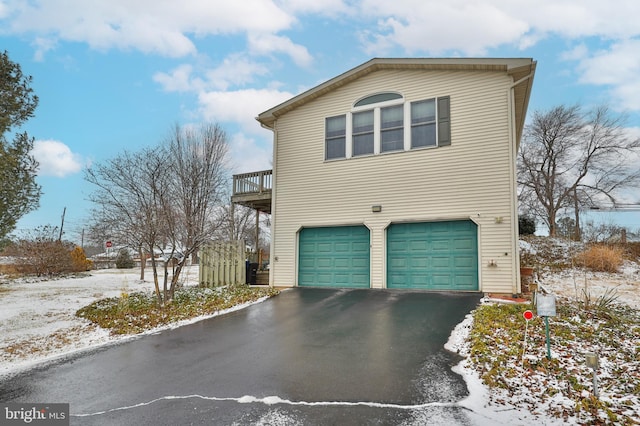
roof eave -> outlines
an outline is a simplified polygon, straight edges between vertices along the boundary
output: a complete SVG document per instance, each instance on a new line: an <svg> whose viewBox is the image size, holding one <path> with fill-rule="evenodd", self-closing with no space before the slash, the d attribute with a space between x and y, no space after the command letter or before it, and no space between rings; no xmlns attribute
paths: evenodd
<svg viewBox="0 0 640 426"><path fill-rule="evenodd" d="M510 73L514 70L535 66L535 61L529 58L394 58L374 58L294 97L260 114L256 119L265 127L272 129L277 118L283 114L309 102L324 94L372 72L382 69L412 69L435 70L464 70L487 71L501 71Z"/></svg>

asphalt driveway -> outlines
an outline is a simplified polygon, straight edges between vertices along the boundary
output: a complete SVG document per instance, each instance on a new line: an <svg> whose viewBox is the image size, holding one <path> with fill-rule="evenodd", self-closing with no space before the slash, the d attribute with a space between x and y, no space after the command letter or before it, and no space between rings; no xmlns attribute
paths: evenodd
<svg viewBox="0 0 640 426"><path fill-rule="evenodd" d="M92 351L9 378L0 383L0 402L69 402L72 424L85 425L167 424L426 424L472 424L466 411L454 404L467 395L466 383L450 369L460 359L442 348L452 330L478 302L482 295L475 293L438 293L374 290L346 290L298 288L282 292L279 296L243 310L187 326Z"/></svg>

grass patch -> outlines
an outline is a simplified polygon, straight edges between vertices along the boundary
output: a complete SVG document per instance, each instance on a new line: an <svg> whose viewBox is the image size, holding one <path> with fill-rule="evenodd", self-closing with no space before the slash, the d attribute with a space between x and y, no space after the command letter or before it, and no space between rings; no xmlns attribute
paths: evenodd
<svg viewBox="0 0 640 426"><path fill-rule="evenodd" d="M240 286L219 288L185 287L177 290L173 301L163 307L158 306L155 294L151 292L122 293L121 297L101 299L77 311L76 316L87 319L101 327L110 330L112 334L135 334L161 326L204 315L209 315L245 303L255 301L263 297L272 297L280 292L275 288L254 288L244 285Z"/></svg>
<svg viewBox="0 0 640 426"><path fill-rule="evenodd" d="M541 410L540 401L548 403L549 414L566 421L571 419L590 424L634 424L635 413L629 410L631 400L636 404L640 399L640 344L637 338L640 327L640 312L629 307L613 303L593 303L587 308L584 301L557 299L557 317L549 318L552 358L547 360L544 318L536 317L528 323L526 350L523 357L525 324L522 314L526 309L536 310L528 305L484 304L474 312L474 321L470 334L470 360L484 382L495 391L492 397L495 403L513 403L532 412ZM599 373L601 399L592 396L592 372L585 364L584 353L593 351L599 354L601 365ZM557 397L570 399L570 404L554 405L552 399Z"/></svg>

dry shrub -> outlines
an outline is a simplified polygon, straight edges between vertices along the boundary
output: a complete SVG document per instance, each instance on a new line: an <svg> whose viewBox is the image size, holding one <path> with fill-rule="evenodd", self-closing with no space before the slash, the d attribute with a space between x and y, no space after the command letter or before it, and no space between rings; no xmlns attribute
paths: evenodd
<svg viewBox="0 0 640 426"><path fill-rule="evenodd" d="M578 257L578 262L584 267L593 271L606 272L617 272L623 263L624 252L621 248L603 245L593 245L583 252Z"/></svg>
<svg viewBox="0 0 640 426"><path fill-rule="evenodd" d="M15 275L17 272L15 265L11 264L0 264L0 274L7 275Z"/></svg>
<svg viewBox="0 0 640 426"><path fill-rule="evenodd" d="M640 242L626 242L628 243L622 245L625 249L625 250L628 255L630 260L636 261L640 261Z"/></svg>

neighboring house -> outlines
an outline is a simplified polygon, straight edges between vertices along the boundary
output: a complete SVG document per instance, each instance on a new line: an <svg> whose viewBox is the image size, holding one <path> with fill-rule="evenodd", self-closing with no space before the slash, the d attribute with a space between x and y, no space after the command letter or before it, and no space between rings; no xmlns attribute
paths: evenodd
<svg viewBox="0 0 640 426"><path fill-rule="evenodd" d="M274 133L273 177L269 174L269 207L272 217L270 284L280 286L311 286L474 291L508 293L520 293L516 182L516 155L524 125L536 64L530 58L486 59L373 59L258 115L258 121ZM243 203L238 193L234 201ZM254 181L262 189L262 182Z"/></svg>

